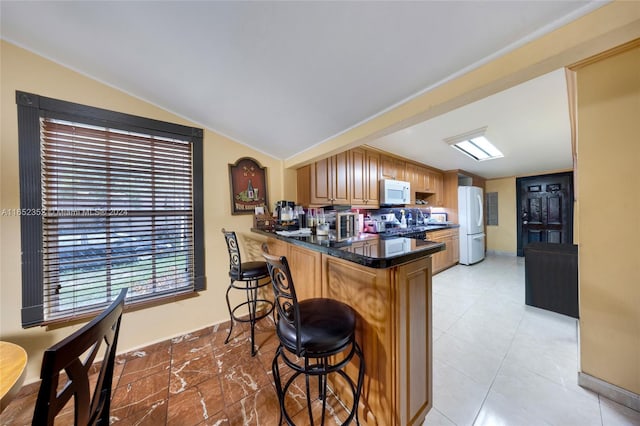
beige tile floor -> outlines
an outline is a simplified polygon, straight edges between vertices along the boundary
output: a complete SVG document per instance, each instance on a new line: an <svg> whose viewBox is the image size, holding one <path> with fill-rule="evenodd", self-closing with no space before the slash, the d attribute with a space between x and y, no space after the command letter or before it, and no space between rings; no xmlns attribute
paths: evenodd
<svg viewBox="0 0 640 426"><path fill-rule="evenodd" d="M471 266L457 266L435 276L433 281L434 361L434 406L423 425L470 425L505 426L549 425L566 426L601 425L640 425L640 414L577 386L577 321L569 317L526 306L524 302L524 263L522 258L491 255L481 263ZM272 323L261 321L257 337L260 347L257 357L250 358L247 328L240 328L231 344L223 345L227 324L211 327L118 357L112 404L112 425L273 425L277 423L277 400L271 378L271 361L276 344ZM30 425L37 385L24 386L18 396L0 416L0 425ZM333 403L328 424L336 424L345 413ZM292 413L303 409L301 395L295 395L287 404ZM301 414L295 418L297 424L305 424ZM68 414L60 424L70 424Z"/></svg>
<svg viewBox="0 0 640 426"><path fill-rule="evenodd" d="M511 256L490 255L482 262L472 266L459 265L435 276L433 280L434 368L434 406L424 422L425 426L446 425L509 426L546 425L569 426L585 426L640 425L640 413L623 406L582 388L577 385L578 358L577 339L577 319L524 305L524 259Z"/></svg>

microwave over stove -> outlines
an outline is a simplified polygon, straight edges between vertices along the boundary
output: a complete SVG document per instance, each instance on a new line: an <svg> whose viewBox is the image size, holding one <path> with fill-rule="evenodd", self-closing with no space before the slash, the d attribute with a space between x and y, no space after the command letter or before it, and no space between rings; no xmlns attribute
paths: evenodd
<svg viewBox="0 0 640 426"><path fill-rule="evenodd" d="M410 203L410 182L388 179L382 179L379 186L380 190L380 205L385 206L400 206Z"/></svg>

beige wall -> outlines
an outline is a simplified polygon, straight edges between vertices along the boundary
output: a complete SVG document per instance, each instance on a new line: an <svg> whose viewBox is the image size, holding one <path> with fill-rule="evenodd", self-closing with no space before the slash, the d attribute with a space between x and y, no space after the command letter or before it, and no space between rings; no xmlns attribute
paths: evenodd
<svg viewBox="0 0 640 426"><path fill-rule="evenodd" d="M493 192L498 192L498 226L486 226L487 238L487 250L502 253L515 255L517 251L517 229L516 206L516 187L515 176L501 179L487 180L485 184L486 193Z"/></svg>
<svg viewBox="0 0 640 426"><path fill-rule="evenodd" d="M196 297L124 314L118 352L126 351L226 320L228 316L224 295L228 281L228 257L220 229L225 226L246 234L253 223L251 215L231 216L230 211L228 165L244 155L255 158L268 168L269 196L271 203L283 196L282 161L271 158L205 129L204 144L204 199L207 290ZM154 106L90 79L3 41L1 45L1 72L0 209L19 208L17 121L15 91L20 90L45 96L187 125L196 125ZM77 329L80 325L49 330L40 326L23 331L20 322L21 294L20 223L19 216L2 216L0 222L0 339L17 342L28 350L29 359L26 382L38 379L42 353L45 348Z"/></svg>
<svg viewBox="0 0 640 426"><path fill-rule="evenodd" d="M640 46L632 50L577 69L578 117L577 198L579 206L578 220L580 228L579 261L580 301L580 347L581 371L640 395L640 222L637 217L640 210L640 175L637 170L640 160ZM613 211L612 219L603 224L603 214L607 211Z"/></svg>

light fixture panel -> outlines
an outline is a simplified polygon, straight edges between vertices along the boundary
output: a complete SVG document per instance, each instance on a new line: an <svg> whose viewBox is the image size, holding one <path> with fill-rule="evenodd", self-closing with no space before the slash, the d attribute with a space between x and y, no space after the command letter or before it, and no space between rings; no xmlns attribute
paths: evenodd
<svg viewBox="0 0 640 426"><path fill-rule="evenodd" d="M487 128L485 125L485 127L467 132L460 135L444 139L446 143L462 152L477 161L483 161L503 157L503 155L484 135Z"/></svg>

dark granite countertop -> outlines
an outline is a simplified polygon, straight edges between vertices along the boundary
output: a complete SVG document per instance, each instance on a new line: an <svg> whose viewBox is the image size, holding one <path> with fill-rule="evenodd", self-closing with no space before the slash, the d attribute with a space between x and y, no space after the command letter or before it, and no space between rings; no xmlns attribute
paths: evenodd
<svg viewBox="0 0 640 426"><path fill-rule="evenodd" d="M318 236L314 235L294 236L279 235L272 231L268 231L252 228L251 232L270 237L346 260L371 268L387 268L416 260L423 257L428 256L445 249L445 244L421 239L398 237L381 237L375 234L363 233L356 237L341 241L337 241L331 236Z"/></svg>
<svg viewBox="0 0 640 426"><path fill-rule="evenodd" d="M377 235L382 237L399 236L405 236L409 235L411 237L415 236L416 234L425 233L455 228L456 229L460 227L460 224L438 223L430 223L432 224L416 225L405 228L394 227L390 228L385 232Z"/></svg>
<svg viewBox="0 0 640 426"><path fill-rule="evenodd" d="M439 230L455 228L459 228L461 226L458 224L428 224L423 226L426 228L425 231L428 232Z"/></svg>

